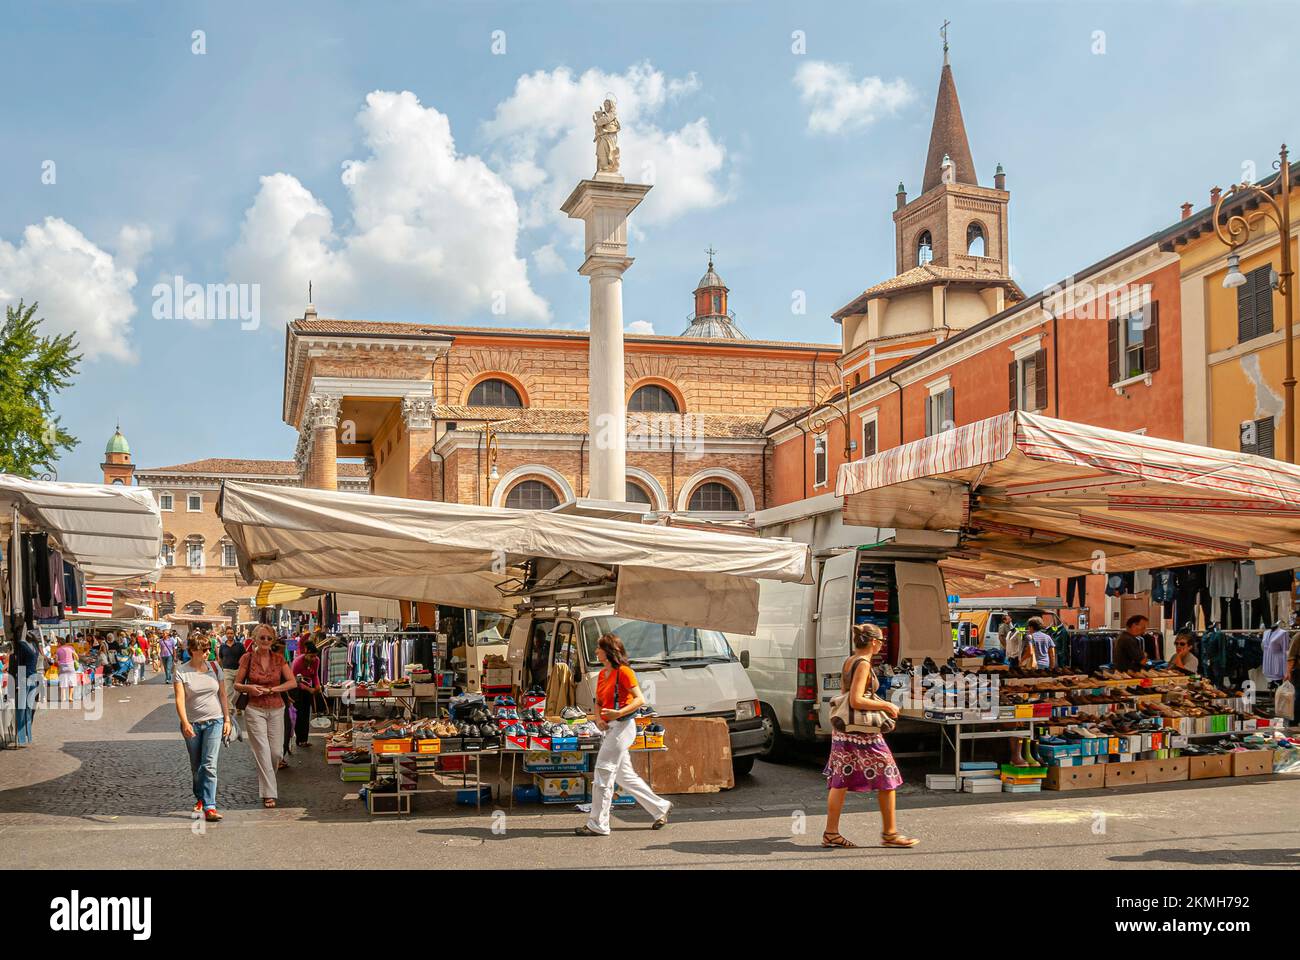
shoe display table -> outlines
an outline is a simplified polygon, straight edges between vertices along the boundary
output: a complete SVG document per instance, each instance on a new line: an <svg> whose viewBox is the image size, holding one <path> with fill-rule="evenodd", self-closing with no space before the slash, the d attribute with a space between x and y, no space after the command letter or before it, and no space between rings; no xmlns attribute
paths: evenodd
<svg viewBox="0 0 1300 960"><path fill-rule="evenodd" d="M1046 718L938 719L924 716L924 710L900 710L900 716L911 720L936 726L940 732L939 761L942 766L945 742L952 748L954 777L961 778L962 743L966 741L990 739L1033 739L1035 735L1035 724L1043 722ZM995 726L1001 729L988 729Z"/></svg>
<svg viewBox="0 0 1300 960"><path fill-rule="evenodd" d="M413 752L372 754L372 767L376 773L386 767L392 770L397 789L381 795L398 797L394 804L396 813L409 813L409 804L405 808L400 797L421 794L455 792L471 788L475 790L475 809L481 813L482 790L481 761L484 756L497 756L497 791L499 800L499 787L502 780L504 751L499 748L445 753L423 753ZM404 775L406 771L401 761L414 759L428 761L448 757L466 757L461 772L461 784L444 784L403 788ZM426 778L432 779L449 773L454 776L455 771L446 771L442 773L421 771L417 768L414 773L415 783L419 784ZM474 766L474 776L470 779L469 772L471 758ZM373 813L373 803L370 807Z"/></svg>

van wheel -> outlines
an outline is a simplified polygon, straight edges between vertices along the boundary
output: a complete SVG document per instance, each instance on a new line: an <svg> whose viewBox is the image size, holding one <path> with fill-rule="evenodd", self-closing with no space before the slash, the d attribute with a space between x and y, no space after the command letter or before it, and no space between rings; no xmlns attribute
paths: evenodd
<svg viewBox="0 0 1300 960"><path fill-rule="evenodd" d="M744 777L750 775L752 772L756 756L750 755L743 757L733 757L733 773L736 778Z"/></svg>
<svg viewBox="0 0 1300 960"><path fill-rule="evenodd" d="M760 758L768 762L779 763L789 761L793 756L792 744L789 737L781 732L773 710L764 702L761 706L761 716L764 734L764 743Z"/></svg>

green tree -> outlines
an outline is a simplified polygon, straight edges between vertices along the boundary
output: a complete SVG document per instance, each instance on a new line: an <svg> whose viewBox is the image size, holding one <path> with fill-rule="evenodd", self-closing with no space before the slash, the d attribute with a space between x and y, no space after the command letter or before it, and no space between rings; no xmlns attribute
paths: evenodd
<svg viewBox="0 0 1300 960"><path fill-rule="evenodd" d="M0 329L0 472L29 477L39 472L51 470L61 451L71 450L79 441L62 427L52 408L52 398L59 391L71 385L82 356L76 353L77 346L71 334L45 338L38 330L44 319L34 317L38 304L27 306L20 300L17 307L7 306L3 325Z"/></svg>

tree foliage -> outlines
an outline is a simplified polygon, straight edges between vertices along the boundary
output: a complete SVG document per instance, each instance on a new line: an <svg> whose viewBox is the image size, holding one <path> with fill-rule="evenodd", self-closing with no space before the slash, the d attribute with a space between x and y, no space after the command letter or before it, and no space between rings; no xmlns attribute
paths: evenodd
<svg viewBox="0 0 1300 960"><path fill-rule="evenodd" d="M43 319L35 316L38 303L27 306L20 300L16 306L6 305L4 324L0 329L0 472L28 476L52 469L61 452L71 450L79 441L62 427L51 406L55 394L72 385L81 358L72 335L42 336L39 329Z"/></svg>

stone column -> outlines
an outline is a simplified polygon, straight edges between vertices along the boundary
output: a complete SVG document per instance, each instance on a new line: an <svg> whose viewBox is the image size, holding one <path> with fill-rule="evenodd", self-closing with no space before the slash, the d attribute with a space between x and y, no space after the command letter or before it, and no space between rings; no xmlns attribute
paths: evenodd
<svg viewBox="0 0 1300 960"><path fill-rule="evenodd" d="M650 189L650 185L628 184L617 174L597 173L594 179L581 181L561 208L569 217L585 221L586 259L578 271L590 281L589 388L590 494L591 499L621 502L626 499L626 410L621 276L634 260L627 256L627 217Z"/></svg>
<svg viewBox="0 0 1300 960"><path fill-rule="evenodd" d="M405 397L402 403L402 414L407 433L408 449L406 488L405 497L430 501L435 498L433 465L430 458L433 444L433 414L434 404L432 396L417 395Z"/></svg>
<svg viewBox="0 0 1300 960"><path fill-rule="evenodd" d="M310 438L305 486L320 489L337 490L337 432L341 402L341 397L313 394L308 399L304 419L304 426Z"/></svg>

